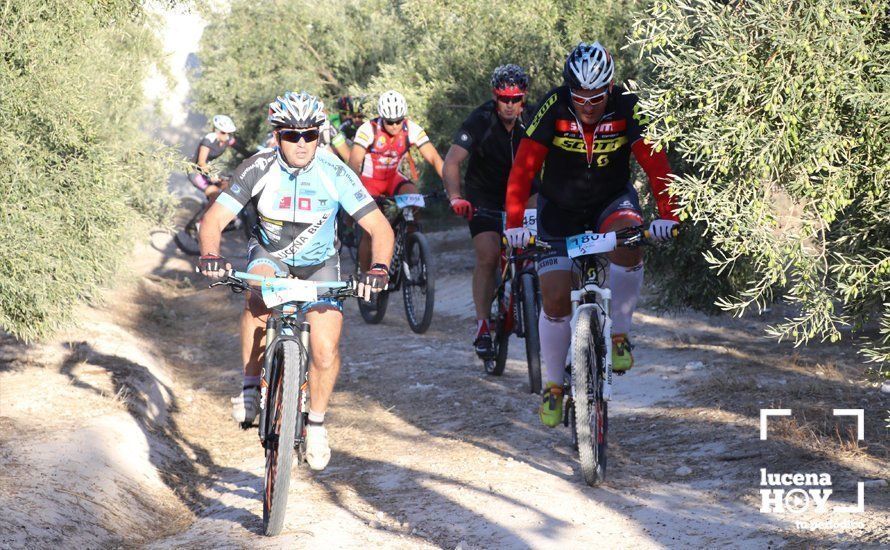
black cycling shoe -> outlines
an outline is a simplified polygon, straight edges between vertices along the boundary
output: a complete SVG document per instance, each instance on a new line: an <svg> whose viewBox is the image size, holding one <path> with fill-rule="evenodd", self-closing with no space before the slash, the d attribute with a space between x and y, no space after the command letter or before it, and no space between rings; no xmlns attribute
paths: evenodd
<svg viewBox="0 0 890 550"><path fill-rule="evenodd" d="M490 360L495 358L495 353L493 341L490 332L486 331L478 335L474 343L475 351L480 358L484 360Z"/></svg>

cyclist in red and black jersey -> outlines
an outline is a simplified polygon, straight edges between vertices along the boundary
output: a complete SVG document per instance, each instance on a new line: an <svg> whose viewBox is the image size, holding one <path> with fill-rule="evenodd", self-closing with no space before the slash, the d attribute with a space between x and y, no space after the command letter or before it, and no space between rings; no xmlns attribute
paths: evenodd
<svg viewBox="0 0 890 550"><path fill-rule="evenodd" d="M543 167L538 204L538 238L551 245L551 251L540 258L537 265L542 290L543 310L539 323L542 356L544 360L546 389L540 415L544 425L555 426L561 421L563 374L570 341L572 263L567 255L565 238L585 231L608 232L643 223L639 201L630 179L630 159L631 153L647 174L661 219L652 222L650 230L656 240L668 239L677 220L673 200L667 192L670 168L665 151L656 151L644 138L647 120L640 111L637 97L613 82L614 62L608 51L597 42L592 45L581 43L568 56L563 73L565 85L549 92L541 103L521 143L508 181L506 237L514 247L528 243L529 232L522 227L523 212L533 178ZM612 292L613 371L621 374L631 368L633 361L628 335L643 279L642 252L638 249L619 249L609 254L609 286Z"/></svg>
<svg viewBox="0 0 890 550"><path fill-rule="evenodd" d="M443 169L443 178L453 211L458 215L467 218L476 258L473 276L473 295L477 322L474 346L477 353L484 358L492 353L493 345L488 323L495 286L501 239L507 181L515 154L530 118L525 108L525 96L530 80L522 68L514 64L496 67L491 77L492 99L474 110L461 125L445 158ZM469 159L465 177L465 195L461 195L460 164ZM534 196L529 201L529 207L534 207Z"/></svg>

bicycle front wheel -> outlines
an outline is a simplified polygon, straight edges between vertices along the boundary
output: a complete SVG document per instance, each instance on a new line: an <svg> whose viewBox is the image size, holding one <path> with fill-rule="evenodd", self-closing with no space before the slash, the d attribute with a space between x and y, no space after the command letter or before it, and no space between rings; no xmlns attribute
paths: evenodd
<svg viewBox="0 0 890 550"><path fill-rule="evenodd" d="M574 334L574 345L572 351L572 379L578 447L582 473L587 485L594 486L604 480L606 468L607 430L607 404L604 400L602 391L603 381L602 377L604 356L604 348L599 319L595 312L588 308L581 310L578 316Z"/></svg>
<svg viewBox="0 0 890 550"><path fill-rule="evenodd" d="M185 197L180 201L179 211L175 219L176 223L175 227L181 228L174 234L174 240L178 248L184 253L188 255L196 256L200 254L198 238L198 224L206 208L204 203L192 197Z"/></svg>
<svg viewBox="0 0 890 550"><path fill-rule="evenodd" d="M290 340L285 340L277 347L273 367L272 385L268 390L268 400L266 405L268 409L266 461L265 468L263 511L263 531L268 537L281 533L285 517L297 421L299 380L301 366L306 362L306 355L300 343Z"/></svg>
<svg viewBox="0 0 890 550"><path fill-rule="evenodd" d="M520 287L522 303L523 328L527 359L530 393L539 394L542 387L539 330L538 325L539 305L534 276L530 273L525 273L520 276Z"/></svg>
<svg viewBox="0 0 890 550"><path fill-rule="evenodd" d="M415 333L422 334L429 328L432 319L435 297L434 277L432 271L430 246L425 235L419 232L407 234L402 270L408 269L402 287L407 320L411 328Z"/></svg>

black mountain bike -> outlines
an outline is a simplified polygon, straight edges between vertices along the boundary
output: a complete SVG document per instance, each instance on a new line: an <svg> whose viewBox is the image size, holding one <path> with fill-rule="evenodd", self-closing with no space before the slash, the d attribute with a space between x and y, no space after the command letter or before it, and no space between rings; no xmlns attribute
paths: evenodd
<svg viewBox="0 0 890 550"><path fill-rule="evenodd" d="M180 209L185 212L194 212L181 223L177 223L177 227L182 227L174 234L174 240L180 250L187 255L198 256L200 252L198 237L198 230L201 219L212 203L204 197L200 199L192 196L186 196L181 200ZM257 219L256 212L252 203L248 203L239 213L237 217L224 228L222 232L242 231L246 241L251 238ZM228 185L229 179L221 179L221 186L224 190Z"/></svg>
<svg viewBox="0 0 890 550"><path fill-rule="evenodd" d="M538 330L538 319L541 309L538 277L535 268L534 258L541 249L536 248L533 240L528 250L520 251L507 246L506 240L502 238L500 281L493 300L491 326L493 342L493 354L489 357L483 357L485 372L499 377L505 370L510 335L514 334L525 341L530 393L541 393L541 370L540 345Z"/></svg>
<svg viewBox="0 0 890 550"><path fill-rule="evenodd" d="M619 247L637 247L648 243L649 231L643 225L603 234L589 232L566 238L568 253L581 273L581 281L571 293L573 330L571 349L571 361L567 368L566 405L564 411L564 425L571 427L572 441L579 454L583 477L589 485L594 486L605 479L607 459L608 405L612 391L611 328L612 322L610 317L611 291L604 287L608 260L602 255Z"/></svg>
<svg viewBox="0 0 890 550"><path fill-rule="evenodd" d="M259 424L259 435L266 457L263 500L263 532L270 536L279 534L284 523L292 464L295 450L298 463L305 462L305 430L308 420L309 391L308 382L309 348L309 324L301 318L305 305L323 298L341 299L355 295L354 282L314 282L288 278L263 277L252 274L232 271L221 281L215 282L209 286L229 286L233 292L240 293L244 291L260 292L266 305L273 311L266 324L266 348L262 373ZM249 282L258 283L259 289L253 287ZM318 288L324 288L328 291L320 294Z"/></svg>
<svg viewBox="0 0 890 550"><path fill-rule="evenodd" d="M359 309L364 320L370 324L379 324L385 315L390 293L402 289L406 315L410 328L416 333L424 333L430 326L434 309L435 291L431 248L426 237L421 231L421 226L415 219L414 210L425 206L425 199L436 195L405 194L392 197L379 197L377 201L384 213L396 211L390 218L395 229L395 243L393 255L389 268L389 282L386 288L374 296L370 302L359 300Z"/></svg>

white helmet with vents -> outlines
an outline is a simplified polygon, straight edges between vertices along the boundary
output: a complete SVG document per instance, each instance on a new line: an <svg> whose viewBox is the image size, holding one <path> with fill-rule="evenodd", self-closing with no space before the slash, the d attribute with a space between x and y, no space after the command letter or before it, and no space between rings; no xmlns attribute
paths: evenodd
<svg viewBox="0 0 890 550"><path fill-rule="evenodd" d="M269 110L268 121L273 127L304 128L321 127L327 119L324 109L324 103L314 96L305 91L299 93L287 92L282 96L277 97L275 101L269 104Z"/></svg>
<svg viewBox="0 0 890 550"><path fill-rule="evenodd" d="M614 63L612 57L606 49L597 41L592 44L580 43L569 55L565 63L563 74L566 83L570 88L590 90L601 88L611 83L614 75Z"/></svg>
<svg viewBox="0 0 890 550"><path fill-rule="evenodd" d="M397 120L403 118L407 115L407 103L403 95L396 91L390 90L381 95L378 101L378 113L384 120Z"/></svg>
<svg viewBox="0 0 890 550"><path fill-rule="evenodd" d="M230 117L226 115L215 115L212 120L213 125L216 130L227 133L234 133L237 129L234 123Z"/></svg>

